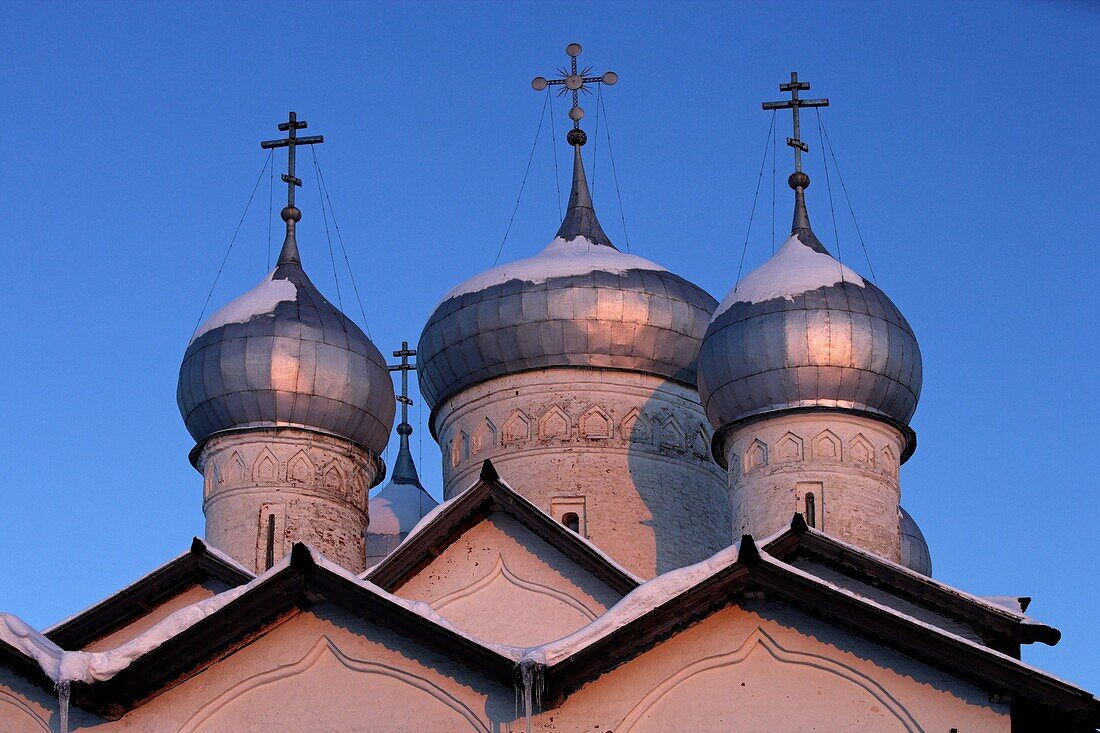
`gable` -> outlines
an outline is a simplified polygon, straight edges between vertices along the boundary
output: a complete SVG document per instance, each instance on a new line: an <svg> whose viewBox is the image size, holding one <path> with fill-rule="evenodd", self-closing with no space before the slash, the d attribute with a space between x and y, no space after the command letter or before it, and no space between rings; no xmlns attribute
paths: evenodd
<svg viewBox="0 0 1100 733"><path fill-rule="evenodd" d="M100 651L117 647L134 638L180 609L228 590L233 587L217 579L208 579L184 588L179 592L152 605L145 613L130 620L121 627L101 635L97 635L79 647L82 651Z"/></svg>
<svg viewBox="0 0 1100 733"><path fill-rule="evenodd" d="M74 708L73 720L85 720L101 733L138 730L148 733L216 733L233 730L300 730L317 731L404 730L413 719L418 730L495 732L494 721L514 716L514 691L437 652L332 603L318 603L306 610L295 612L195 675L148 700L115 721L100 721ZM7 721L0 707L0 730L6 730Z"/></svg>
<svg viewBox="0 0 1100 733"><path fill-rule="evenodd" d="M613 730L617 733L645 733L673 730L895 731L950 730L1010 731L1009 706L989 703L989 692L774 601L750 599L726 608L677 633L581 687L551 711L540 713L538 730Z"/></svg>
<svg viewBox="0 0 1100 733"><path fill-rule="evenodd" d="M492 642L524 647L532 646L563 637L589 623L617 602L622 596L538 536L512 516L495 511L467 528L436 557L392 591L399 596L428 603L440 614L475 637Z"/></svg>

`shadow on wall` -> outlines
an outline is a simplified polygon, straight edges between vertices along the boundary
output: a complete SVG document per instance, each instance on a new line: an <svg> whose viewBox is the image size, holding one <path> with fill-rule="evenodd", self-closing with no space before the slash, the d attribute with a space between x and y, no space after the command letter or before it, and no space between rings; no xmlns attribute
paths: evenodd
<svg viewBox="0 0 1100 733"><path fill-rule="evenodd" d="M710 449L711 431L697 397L677 382L665 381L640 410L635 408L622 418L620 425L623 437L629 436L627 462L632 480L650 515L643 523L653 531L656 555L656 571L658 575L705 559L732 543L732 526L726 471L713 462Z"/></svg>

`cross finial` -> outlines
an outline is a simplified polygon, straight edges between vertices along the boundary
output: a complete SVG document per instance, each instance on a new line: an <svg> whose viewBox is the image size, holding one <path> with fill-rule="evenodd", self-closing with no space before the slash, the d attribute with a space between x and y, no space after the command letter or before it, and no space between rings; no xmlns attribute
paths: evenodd
<svg viewBox="0 0 1100 733"><path fill-rule="evenodd" d="M824 107L829 105L828 99L800 99L799 91L810 90L810 83L798 80L797 72L792 71L790 82L779 85L780 92L791 92L791 99L787 100L762 103L762 109L766 110L783 109L791 109L793 116L793 137L787 137L787 145L794 149L795 161L795 171L789 182L792 188L797 188L796 183L801 184L800 188L807 188L810 179L802 172L802 152L808 152L808 146L800 138L800 107Z"/></svg>
<svg viewBox="0 0 1100 733"><path fill-rule="evenodd" d="M396 399L401 405L401 422L398 427L398 433L405 437L412 432L407 419L408 407L414 403L408 396L408 372L417 369L416 365L409 362L409 357L417 355L417 350L409 349L407 341L402 341L401 349L393 351L393 356L401 358L401 363L388 366L389 371L401 371L401 393Z"/></svg>
<svg viewBox="0 0 1100 733"><path fill-rule="evenodd" d="M288 121L278 125L278 130L288 132L288 138L271 140L261 142L261 149L288 147L288 172L280 177L288 186L288 193L287 206L281 214L283 219L289 223L291 219L298 222L302 216L295 206L295 187L301 186L301 180L295 176L296 160L296 146L301 145L310 145L319 144L325 142L323 136L298 137L296 131L307 128L308 124L305 120L298 121L296 112L290 111Z"/></svg>
<svg viewBox="0 0 1100 733"><path fill-rule="evenodd" d="M566 51L571 60L569 70L562 66L557 70L561 78L548 80L541 76L533 78L531 85L537 91L543 91L549 86L562 85L559 96L572 92L572 106L568 115L573 122L573 128L567 136L568 143L577 147L585 145L587 135L578 126L585 113L578 103L580 93L591 94L588 84L599 83L614 85L618 79L618 75L611 70L600 76L589 76L592 67L578 68L577 58L582 50L580 44L572 43L567 46Z"/></svg>

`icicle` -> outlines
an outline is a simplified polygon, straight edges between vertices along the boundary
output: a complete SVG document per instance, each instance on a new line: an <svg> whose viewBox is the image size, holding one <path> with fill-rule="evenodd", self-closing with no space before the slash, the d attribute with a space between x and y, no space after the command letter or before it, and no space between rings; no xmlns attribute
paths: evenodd
<svg viewBox="0 0 1100 733"><path fill-rule="evenodd" d="M534 660L526 657L519 663L522 688L525 729L526 733L532 733L532 723L534 708L541 704L541 696L543 685L543 666Z"/></svg>
<svg viewBox="0 0 1100 733"><path fill-rule="evenodd" d="M69 727L70 682L66 680L58 681L55 687L58 696L59 708L59 729L60 733L68 733Z"/></svg>

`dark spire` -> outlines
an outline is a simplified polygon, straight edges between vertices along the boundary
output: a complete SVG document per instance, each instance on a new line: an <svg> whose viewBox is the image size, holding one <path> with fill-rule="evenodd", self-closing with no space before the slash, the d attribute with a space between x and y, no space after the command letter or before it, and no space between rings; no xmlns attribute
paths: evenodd
<svg viewBox="0 0 1100 733"><path fill-rule="evenodd" d="M615 248L603 230L597 218L588 185L581 155L581 146L584 142L574 143L574 161L572 186L569 198L568 209L556 236L566 240L572 240L580 235L593 243Z"/></svg>
<svg viewBox="0 0 1100 733"><path fill-rule="evenodd" d="M406 422L401 422L396 429L400 436L400 444L392 474L391 483L398 484L412 485L424 490L419 478L411 453L409 442L409 437L412 432L412 426Z"/></svg>
<svg viewBox="0 0 1100 733"><path fill-rule="evenodd" d="M391 483L411 485L424 489L419 479L409 446L409 437L414 430L407 420L408 407L413 404L408 395L408 373L416 368L415 364L410 363L409 357L417 354L416 349L410 349L407 341L403 341L401 349L393 351L393 356L400 357L401 363L387 367L392 371L397 371L401 373L401 393L396 398L401 405L401 421L397 427L397 431L400 437L400 447L394 466Z"/></svg>

